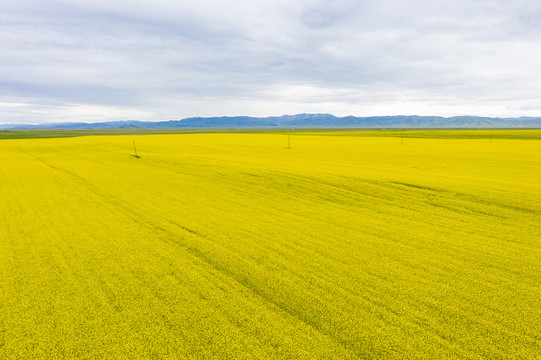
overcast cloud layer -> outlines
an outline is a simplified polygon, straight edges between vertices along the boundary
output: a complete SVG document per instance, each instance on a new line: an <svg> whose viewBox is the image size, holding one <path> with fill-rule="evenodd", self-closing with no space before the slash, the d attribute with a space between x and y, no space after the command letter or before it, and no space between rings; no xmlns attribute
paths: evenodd
<svg viewBox="0 0 541 360"><path fill-rule="evenodd" d="M315 1L311 0L210 0L184 1L162 0L0 0L0 123L35 123L69 121L164 120L196 116L241 115L263 116L310 112L321 112L355 116L408 114L431 115L541 116L541 2L537 0L358 0Z"/></svg>

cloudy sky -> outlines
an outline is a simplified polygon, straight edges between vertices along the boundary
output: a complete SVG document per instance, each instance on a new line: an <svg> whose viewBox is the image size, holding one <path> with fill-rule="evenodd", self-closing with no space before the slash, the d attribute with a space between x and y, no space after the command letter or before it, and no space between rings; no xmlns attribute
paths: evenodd
<svg viewBox="0 0 541 360"><path fill-rule="evenodd" d="M272 0L0 0L0 123L36 123L65 121L158 120L178 119L191 116L242 115L263 116L315 112L362 116L405 114L434 115L541 116L541 0Z"/></svg>

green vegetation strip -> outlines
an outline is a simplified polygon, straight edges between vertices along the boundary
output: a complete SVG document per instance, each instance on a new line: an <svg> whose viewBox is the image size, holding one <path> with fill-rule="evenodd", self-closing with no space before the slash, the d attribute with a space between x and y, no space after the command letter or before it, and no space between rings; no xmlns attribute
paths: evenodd
<svg viewBox="0 0 541 360"><path fill-rule="evenodd" d="M96 129L74 130L0 130L0 139L58 138L103 135L139 135L162 134L229 133L273 133L280 134L289 133L297 135L326 136L380 137L394 137L440 139L508 139L541 140L541 129L323 129L298 129L254 128L232 129L198 128L191 129L110 129L102 130Z"/></svg>

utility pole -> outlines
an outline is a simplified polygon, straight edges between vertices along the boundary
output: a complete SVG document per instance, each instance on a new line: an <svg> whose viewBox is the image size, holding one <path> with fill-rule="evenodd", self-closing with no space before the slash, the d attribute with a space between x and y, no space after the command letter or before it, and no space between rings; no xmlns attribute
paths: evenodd
<svg viewBox="0 0 541 360"><path fill-rule="evenodd" d="M140 158L140 157L137 152L135 143L134 139L132 139L133 143L133 146L135 155L133 155L134 157L139 158Z"/></svg>
<svg viewBox="0 0 541 360"><path fill-rule="evenodd" d="M291 149L290 142L290 133L288 133L288 144L287 149Z"/></svg>

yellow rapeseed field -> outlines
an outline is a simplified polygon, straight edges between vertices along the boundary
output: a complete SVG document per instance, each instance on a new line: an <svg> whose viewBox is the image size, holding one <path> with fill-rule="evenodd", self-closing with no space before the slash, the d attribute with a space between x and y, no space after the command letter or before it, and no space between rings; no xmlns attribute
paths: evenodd
<svg viewBox="0 0 541 360"><path fill-rule="evenodd" d="M0 359L541 359L541 137L537 131L401 133L325 132L293 133L289 150L286 133L234 134L183 134L0 140ZM141 158L132 157L134 139Z"/></svg>

